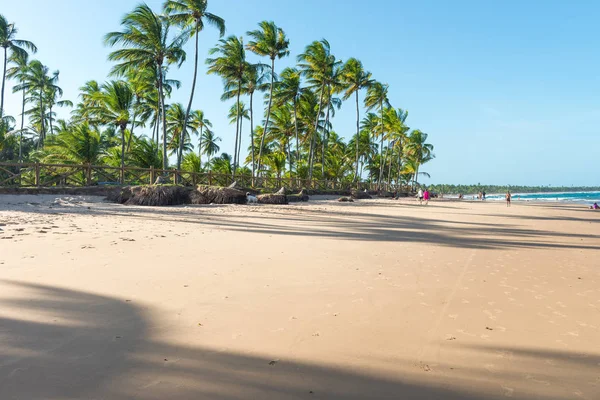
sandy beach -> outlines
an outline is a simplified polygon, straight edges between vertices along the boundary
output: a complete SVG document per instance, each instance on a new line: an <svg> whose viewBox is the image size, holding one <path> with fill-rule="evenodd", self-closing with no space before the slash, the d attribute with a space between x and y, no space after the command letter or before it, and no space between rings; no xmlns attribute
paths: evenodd
<svg viewBox="0 0 600 400"><path fill-rule="evenodd" d="M579 206L559 204L516 204L438 201L422 208L413 201L374 200L343 204L327 200L287 206L195 206L144 208L103 203L99 197L0 196L0 399L220 399L600 399L600 214Z"/></svg>

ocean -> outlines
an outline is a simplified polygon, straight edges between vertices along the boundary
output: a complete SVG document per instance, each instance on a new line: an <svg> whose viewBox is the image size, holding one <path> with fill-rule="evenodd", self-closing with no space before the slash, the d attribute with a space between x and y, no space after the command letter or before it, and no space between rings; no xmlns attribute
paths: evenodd
<svg viewBox="0 0 600 400"><path fill-rule="evenodd" d="M596 202L600 203L600 192L552 192L548 193L512 193L512 197L513 201L533 201L556 202L568 202L586 204L592 204ZM486 196L487 200L498 201L505 201L505 194L491 194ZM466 200L472 198L472 194L471 196L465 196Z"/></svg>

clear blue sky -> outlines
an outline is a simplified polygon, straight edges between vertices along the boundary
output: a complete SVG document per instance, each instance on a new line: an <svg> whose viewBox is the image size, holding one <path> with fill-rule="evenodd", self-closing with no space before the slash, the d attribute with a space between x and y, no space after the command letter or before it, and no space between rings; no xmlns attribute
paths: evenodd
<svg viewBox="0 0 600 400"><path fill-rule="evenodd" d="M296 57L310 41L326 38L331 44L333 53L340 59L358 57L379 81L390 83L391 105L409 110L408 126L426 131L435 147L436 159L423 168L432 175L431 182L561 185L600 185L600 54L598 50L600 2L592 1L521 0L469 1L329 0L210 0L208 9L226 19L228 34L243 35L261 20L273 20L286 31L291 41L291 57L275 66L278 70L294 62ZM35 57L53 69L59 69L65 99L76 101L79 87L88 79L105 80L111 65L105 60L110 49L103 46L103 34L118 29L121 17L139 2L128 0L83 1L79 0L20 0L3 2L0 12L18 25L21 37L34 41L40 50ZM219 78L201 73L194 107L204 110L222 139L222 151L232 152L235 127L229 126L225 116L231 104L219 102L223 84ZM348 102L333 120L335 131L348 138L354 131L355 112ZM187 63L179 70L173 70L171 76L185 83L171 100L184 103L188 96L193 64ZM201 36L203 58L218 39L217 33L209 27ZM19 115L19 98L11 93L9 82L7 114ZM148 4L158 11L162 0L148 0ZM244 137L244 150L249 139ZM193 54L190 42L189 57Z"/></svg>

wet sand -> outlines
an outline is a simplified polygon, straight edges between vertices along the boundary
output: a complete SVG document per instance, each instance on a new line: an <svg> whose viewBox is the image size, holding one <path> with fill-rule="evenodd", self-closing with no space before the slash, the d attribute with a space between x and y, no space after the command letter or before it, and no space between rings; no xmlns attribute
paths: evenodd
<svg viewBox="0 0 600 400"><path fill-rule="evenodd" d="M600 391L600 214L579 206L516 204L439 201L420 207L413 201L372 200L349 203L322 201L286 206L200 206L157 208L130 207L98 202L99 198L0 195L0 399L485 399L599 399Z"/></svg>

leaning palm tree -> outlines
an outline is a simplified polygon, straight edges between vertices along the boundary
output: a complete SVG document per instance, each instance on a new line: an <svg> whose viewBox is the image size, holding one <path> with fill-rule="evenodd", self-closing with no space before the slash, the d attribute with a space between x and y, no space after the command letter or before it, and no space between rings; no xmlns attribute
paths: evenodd
<svg viewBox="0 0 600 400"><path fill-rule="evenodd" d="M246 75L246 72L250 65L246 60L246 56L243 39L235 36L231 36L225 39L221 39L217 45L209 51L209 55L219 55L215 58L208 58L205 62L209 65L208 74L217 74L223 79L226 93L231 87L235 87L237 109L238 119L237 117L235 144L234 148L238 148L240 101L240 97L242 90L242 85ZM234 153L234 160L233 164L236 165L237 155Z"/></svg>
<svg viewBox="0 0 600 400"><path fill-rule="evenodd" d="M101 85L101 91L96 94L97 108L97 112L100 120L104 124L109 125L113 125L119 129L121 134L121 147L120 162L122 171L125 164L125 142L126 144L125 132L131 119L131 115L134 102L134 95L131 89L127 83L123 81L111 81Z"/></svg>
<svg viewBox="0 0 600 400"><path fill-rule="evenodd" d="M355 58L350 58L345 64L342 71L342 81L345 86L345 92L343 98L345 100L349 99L355 93L356 105L356 131L357 137L360 133L360 127L359 92L361 89L368 88L373 82L371 73L364 70L362 62ZM359 141L356 141L355 180L359 179Z"/></svg>
<svg viewBox="0 0 600 400"><path fill-rule="evenodd" d="M10 79L16 79L22 86L25 81L27 74L27 70L29 65L28 54L27 52L16 52L11 55L9 60L13 66L7 70L7 77ZM25 121L26 89L22 87L22 100L21 123L19 133L19 162L22 162L22 152L23 136L25 129L24 125ZM16 92L13 87L13 92Z"/></svg>
<svg viewBox="0 0 600 400"><path fill-rule="evenodd" d="M26 49L34 53L38 50L32 42L16 38L18 31L14 23L9 23L7 19L2 15L0 13L0 47L2 47L4 51L4 58L2 84L0 95L0 119L4 114L4 100L5 84L7 72L7 64L9 56L8 51L10 50L12 54L11 55L20 53L20 57L26 55Z"/></svg>
<svg viewBox="0 0 600 400"><path fill-rule="evenodd" d="M367 90L367 94L365 98L365 105L369 111L377 107L379 108L381 122L380 135L380 156L383 156L383 143L385 134L384 129L384 111L385 107L391 107L388 98L388 93L389 85L378 82L375 82L369 86ZM380 169L378 186L380 189L383 172L383 162L380 162Z"/></svg>
<svg viewBox="0 0 600 400"><path fill-rule="evenodd" d="M268 105L267 107L265 127L261 140L261 151L263 146L265 137L268 133L273 96L275 73L275 58L280 59L289 55L289 42L283 30L277 26L274 22L262 21L259 25L260 29L246 32L252 39L247 45L247 49L260 56L270 57L271 63L271 81ZM258 169L260 170L262 153L259 149L258 164Z"/></svg>
<svg viewBox="0 0 600 400"><path fill-rule="evenodd" d="M198 38L199 34L204 28L205 24L210 24L217 28L221 38L225 33L225 21L220 17L207 11L208 0L167 0L164 4L164 9L172 23L182 27L189 35L189 37L195 37L195 61L193 78L190 97L185 114L185 121L189 118L192 106L196 86L198 67L199 40ZM179 170L183 153L183 147L184 139L180 143L177 164ZM186 124L184 124L182 135L185 139L186 133Z"/></svg>
<svg viewBox="0 0 600 400"><path fill-rule="evenodd" d="M112 68L111 75L124 76L130 71L148 69L156 71L157 75L158 90L162 121L163 139L163 169L167 169L167 136L165 100L165 69L171 64L181 65L185 60L185 51L181 48L185 40L185 36L170 37L169 32L171 25L169 20L154 13L149 6L143 4L138 6L130 13L123 17L121 24L124 28L122 32L110 32L105 37L105 43L110 46L121 45L125 47L110 53L108 60L120 62Z"/></svg>

